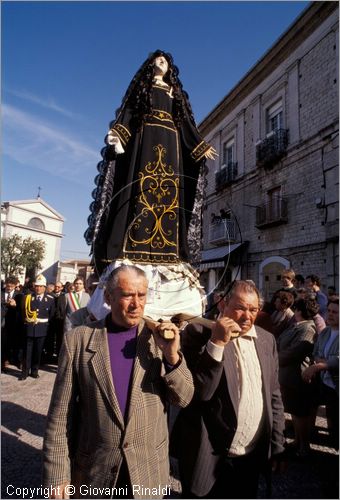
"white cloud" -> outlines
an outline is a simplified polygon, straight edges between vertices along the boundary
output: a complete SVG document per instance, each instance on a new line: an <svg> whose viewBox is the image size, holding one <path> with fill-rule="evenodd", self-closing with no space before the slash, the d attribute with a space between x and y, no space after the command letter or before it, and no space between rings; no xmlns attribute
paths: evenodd
<svg viewBox="0 0 340 500"><path fill-rule="evenodd" d="M93 149L78 139L43 120L10 105L3 104L2 108L3 126L3 153L15 161L28 167L32 166L66 179L88 185L89 176L92 180L91 172L95 176L96 165L100 159L100 152Z"/></svg>
<svg viewBox="0 0 340 500"><path fill-rule="evenodd" d="M55 103L55 102L52 98L44 99L24 90L6 89L7 93L14 95L14 96L27 101L32 102L50 110L55 111L65 116L73 119L80 118L80 116L62 107Z"/></svg>

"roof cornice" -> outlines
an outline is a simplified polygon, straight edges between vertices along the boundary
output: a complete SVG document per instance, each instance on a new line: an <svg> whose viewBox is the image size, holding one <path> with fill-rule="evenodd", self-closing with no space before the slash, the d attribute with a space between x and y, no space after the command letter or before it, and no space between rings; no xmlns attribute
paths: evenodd
<svg viewBox="0 0 340 500"><path fill-rule="evenodd" d="M31 204L40 204L42 205L53 213L59 220L64 221L65 221L65 218L45 201L40 197L39 197L35 199L19 200L15 200L2 202L2 206L6 209L10 206L33 212L34 211L25 209L22 207L20 207L20 205ZM41 214L38 212L34 212L51 218L54 218L45 214Z"/></svg>

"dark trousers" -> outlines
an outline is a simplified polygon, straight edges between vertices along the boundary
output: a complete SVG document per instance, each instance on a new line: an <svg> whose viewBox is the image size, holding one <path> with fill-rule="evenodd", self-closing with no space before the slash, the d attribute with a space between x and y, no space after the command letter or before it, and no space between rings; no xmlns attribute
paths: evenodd
<svg viewBox="0 0 340 500"><path fill-rule="evenodd" d="M213 487L205 497L197 497L190 492L183 489L182 498L188 498L233 499L256 499L260 472L260 466L262 463L254 453L239 457L221 457L219 465L219 473L216 481Z"/></svg>
<svg viewBox="0 0 340 500"><path fill-rule="evenodd" d="M64 333L64 319L56 319L55 321L56 341L56 353L58 357L61 347L63 339Z"/></svg>
<svg viewBox="0 0 340 500"><path fill-rule="evenodd" d="M1 361L2 369L5 365L5 364L9 362L10 354L10 346L9 348L10 343L9 338L9 334L8 330L6 326L2 326L1 333Z"/></svg>
<svg viewBox="0 0 340 500"><path fill-rule="evenodd" d="M21 360L22 354L21 336L20 325L10 327L2 327L1 338L1 354L2 368L8 361L12 364L18 365Z"/></svg>
<svg viewBox="0 0 340 500"><path fill-rule="evenodd" d="M338 450L339 448L339 397L335 389L333 389L325 384L321 383L320 392L321 400L321 404L324 404L326 408L326 413L328 428L331 440L331 446Z"/></svg>
<svg viewBox="0 0 340 500"><path fill-rule="evenodd" d="M118 494L115 496L111 496L111 498L116 498L120 500L127 499L133 499L133 489L132 489L130 477L126 461L124 458L121 466L115 487Z"/></svg>
<svg viewBox="0 0 340 500"><path fill-rule="evenodd" d="M28 375L31 370L31 374L37 374L40 366L41 356L45 340L45 337L27 337L26 346L26 358L23 371Z"/></svg>

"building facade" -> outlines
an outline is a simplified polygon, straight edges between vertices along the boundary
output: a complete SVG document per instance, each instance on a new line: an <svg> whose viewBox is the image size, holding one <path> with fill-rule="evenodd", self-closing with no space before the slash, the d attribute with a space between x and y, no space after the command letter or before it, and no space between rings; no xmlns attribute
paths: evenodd
<svg viewBox="0 0 340 500"><path fill-rule="evenodd" d="M200 124L200 130L204 138L215 147L220 157L214 162L208 160L203 221L203 248L201 262L201 277L207 291L215 287L222 287L233 278L253 279L267 299L280 285L280 274L283 268L291 268L304 276L313 273L320 276L324 288L330 285L338 287L338 151L338 2L312 2L290 27L231 91Z"/></svg>
<svg viewBox="0 0 340 500"><path fill-rule="evenodd" d="M89 275L93 272L93 268L90 264L90 259L84 259L80 260L76 259L70 259L68 260L60 261L58 264L57 280L62 282L64 284L67 282L73 283L77 276L81 276L85 282Z"/></svg>
<svg viewBox="0 0 340 500"><path fill-rule="evenodd" d="M42 272L46 278L48 282L54 282L57 276L58 267L58 263L60 259L61 243L63 235L63 224L65 220L63 216L45 202L41 197L36 199L2 202L1 211L2 238L6 238L15 234L20 236L24 239L30 237L41 240L45 242L45 255L40 268L34 271L37 273ZM20 276L20 280L22 283L25 276Z"/></svg>

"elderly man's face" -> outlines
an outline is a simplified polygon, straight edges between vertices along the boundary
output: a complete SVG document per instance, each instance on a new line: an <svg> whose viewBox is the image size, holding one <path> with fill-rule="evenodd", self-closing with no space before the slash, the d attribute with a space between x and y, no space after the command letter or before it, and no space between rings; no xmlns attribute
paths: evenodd
<svg viewBox="0 0 340 500"><path fill-rule="evenodd" d="M108 304L111 306L112 315L112 319L114 323L125 328L131 328L138 325L143 315L146 302L148 281L143 277L129 271L124 271L119 274L117 287L107 297Z"/></svg>
<svg viewBox="0 0 340 500"><path fill-rule="evenodd" d="M223 312L223 316L226 316L232 319L240 326L241 330L241 335L246 333L250 330L254 323L259 310L259 301L258 297L256 293L250 293L240 290L239 289L226 303Z"/></svg>
<svg viewBox="0 0 340 500"><path fill-rule="evenodd" d="M56 282L55 284L54 291L57 293L61 292L63 288L63 286L61 282Z"/></svg>

